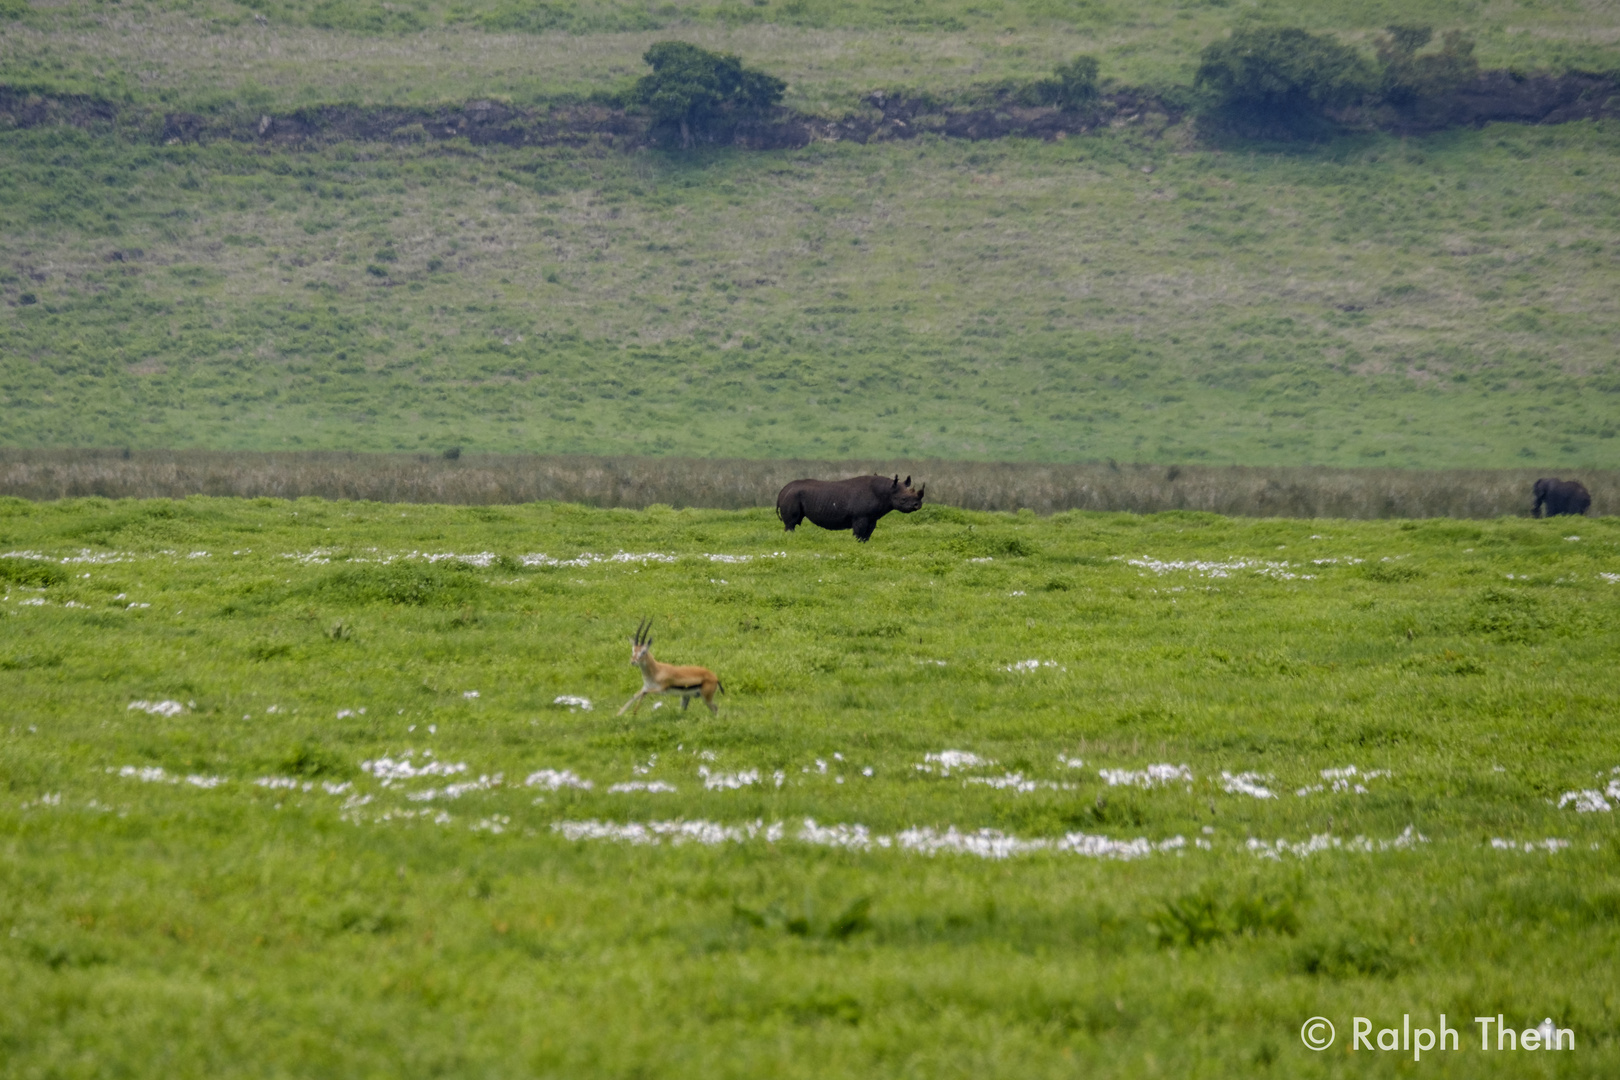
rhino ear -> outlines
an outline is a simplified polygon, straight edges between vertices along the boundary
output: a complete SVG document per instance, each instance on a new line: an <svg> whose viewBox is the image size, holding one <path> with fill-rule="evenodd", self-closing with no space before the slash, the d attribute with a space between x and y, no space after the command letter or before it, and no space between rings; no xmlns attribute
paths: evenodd
<svg viewBox="0 0 1620 1080"><path fill-rule="evenodd" d="M912 478L908 475L904 482L904 486L909 488L911 486Z"/></svg>

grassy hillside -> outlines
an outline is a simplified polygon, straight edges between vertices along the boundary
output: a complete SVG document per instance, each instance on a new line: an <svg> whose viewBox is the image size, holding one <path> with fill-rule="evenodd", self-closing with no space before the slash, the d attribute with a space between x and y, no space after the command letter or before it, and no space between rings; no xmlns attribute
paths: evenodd
<svg viewBox="0 0 1620 1080"><path fill-rule="evenodd" d="M1616 65L1616 21L1612 6L1600 0L1541 0L1485 5L1473 0L1329 0L1313 4L1163 0L653 0L420 0L400 3L318 0L122 0L36 0L0 36L0 68L11 81L85 92L114 92L186 106L235 104L272 108L324 101L433 102L491 96L531 102L618 89L643 72L640 56L651 42L672 36L739 54L790 81L787 104L812 111L852 109L873 88L918 88L949 96L994 81L1044 76L1078 52L1097 54L1105 77L1158 87L1190 83L1201 47L1245 21L1285 22L1364 44L1392 21L1469 29L1486 68L1612 70Z"/></svg>
<svg viewBox="0 0 1620 1080"><path fill-rule="evenodd" d="M1179 151L1165 142L1111 136L1054 143L941 141L683 157L566 150L345 145L297 154L226 145L135 147L60 129L13 133L2 146L9 279L2 322L7 442L16 444L476 450L765 456L891 455L1050 460L1105 458L1260 463L1485 465L1618 463L1615 362L1620 205L1614 190L1615 129L1583 124L1543 130L1503 127L1406 142L1373 137L1285 156Z"/></svg>
<svg viewBox="0 0 1620 1080"><path fill-rule="evenodd" d="M1577 811L1619 798L1614 740L1620 523L1235 522L1201 514L1012 516L932 509L881 525L870 546L810 528L785 538L768 512L591 511L549 503L503 509L195 499L177 502L0 503L0 845L0 1072L7 1076L146 1074L162 1060L178 1075L1249 1076L1405 1075L1411 1054L1348 1053L1352 1015L1432 1030L1443 1011L1463 1038L1415 1067L1440 1077L1614 1076L1620 1044L1611 959L1616 943L1613 813ZM660 659L714 665L727 686L718 717L669 705L631 720L613 714L636 686L625 637L648 613ZM1481 1052L1471 1017L1501 1013L1521 1031L1549 1018L1576 1033L1574 1053ZM1339 1026L1331 1053L1307 1052L1298 1029L1313 1014Z"/></svg>
<svg viewBox="0 0 1620 1080"><path fill-rule="evenodd" d="M54 126L0 132L0 441L8 445L625 453L713 456L871 456L1462 467L1620 465L1616 305L1620 227L1614 123L1457 131L1416 140L1362 135L1313 146L1202 147L1191 125L1148 119L1128 129L1056 142L919 140L760 153L620 151L600 145L508 148L390 140L297 148L249 144L174 145ZM353 5L272 4L261 8L201 3L31 6L0 35L0 83L122 95L137 109L276 110L316 101L458 101L485 94L541 102L623 89L648 42L672 34L730 49L789 79L791 105L837 112L877 85L952 97L1006 78L1034 78L1083 47L1102 56L1104 76L1167 87L1187 83L1199 48L1231 25L1275 10L1205 6L930 6L912 13L867 5L533 6L522 34L517 6L386 6L355 23ZM1481 12L1438 3L1418 15L1474 29L1485 65L1598 65L1618 28L1604 6L1546 5ZM1312 7L1308 24L1363 42L1395 9L1349 3Z"/></svg>

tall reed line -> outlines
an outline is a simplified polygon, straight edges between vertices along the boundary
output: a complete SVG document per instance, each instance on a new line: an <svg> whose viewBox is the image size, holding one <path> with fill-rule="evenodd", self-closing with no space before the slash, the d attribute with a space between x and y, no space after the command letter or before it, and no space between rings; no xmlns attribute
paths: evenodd
<svg viewBox="0 0 1620 1080"><path fill-rule="evenodd" d="M928 501L967 509L1009 511L1024 508L1043 514L1072 509L1149 513L1173 509L1205 511L1234 516L1353 518L1485 518L1530 514L1532 483L1547 469L1415 470L1131 464L1043 464L884 460L813 461L628 457L468 455L455 459L414 455L323 452L277 453L234 451L0 450L0 494L42 501L74 497L140 498L203 495L461 504L508 504L550 499L602 507L639 508L654 504L729 509L770 506L783 483L803 477L833 478L871 472L908 474L927 485ZM1592 515L1620 510L1620 470L1564 470L1553 474L1582 480L1593 495Z"/></svg>

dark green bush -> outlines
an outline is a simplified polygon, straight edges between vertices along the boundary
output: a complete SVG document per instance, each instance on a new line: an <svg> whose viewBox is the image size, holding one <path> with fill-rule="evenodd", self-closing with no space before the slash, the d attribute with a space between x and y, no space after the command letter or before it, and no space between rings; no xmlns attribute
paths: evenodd
<svg viewBox="0 0 1620 1080"><path fill-rule="evenodd" d="M679 132L681 146L690 148L695 138L714 137L735 122L762 114L780 101L787 84L773 76L746 68L737 56L713 53L685 42L667 41L654 44L643 57L654 71L637 81L631 98L651 115L654 127Z"/></svg>
<svg viewBox="0 0 1620 1080"><path fill-rule="evenodd" d="M1194 948L1232 936L1257 936L1264 933L1277 933L1292 936L1297 934L1302 926L1293 892L1264 892L1251 889L1227 900L1219 886L1211 882L1178 898L1166 901L1148 920L1160 945Z"/></svg>
<svg viewBox="0 0 1620 1080"><path fill-rule="evenodd" d="M1231 36L1205 47L1196 76L1196 85L1213 96L1216 113L1243 126L1298 128L1320 122L1326 109L1348 105L1359 99L1372 85L1372 76L1364 60L1352 49L1327 36L1289 27L1261 27L1236 30Z"/></svg>
<svg viewBox="0 0 1620 1080"><path fill-rule="evenodd" d="M1058 106L1068 111L1081 111L1094 106L1100 95L1098 78L1099 66L1097 59L1087 55L1081 55L1055 69L1053 77L1035 84L1039 103Z"/></svg>
<svg viewBox="0 0 1620 1080"><path fill-rule="evenodd" d="M479 591L482 585L473 567L459 562L429 564L397 562L385 565L367 564L338 568L304 590L338 602L349 603L388 603L411 606L450 606L469 602Z"/></svg>
<svg viewBox="0 0 1620 1080"><path fill-rule="evenodd" d="M0 582L4 582L33 587L44 587L61 584L67 580L67 574L56 564L34 559L9 556L0 558Z"/></svg>
<svg viewBox="0 0 1620 1080"><path fill-rule="evenodd" d="M1475 44L1472 38L1457 30L1447 31L1439 51L1420 55L1418 51L1430 42L1433 32L1431 27L1391 25L1377 43L1377 56L1382 68L1380 92L1385 101L1398 106L1410 105L1424 98L1436 97L1451 92L1478 75L1478 62L1474 55Z"/></svg>

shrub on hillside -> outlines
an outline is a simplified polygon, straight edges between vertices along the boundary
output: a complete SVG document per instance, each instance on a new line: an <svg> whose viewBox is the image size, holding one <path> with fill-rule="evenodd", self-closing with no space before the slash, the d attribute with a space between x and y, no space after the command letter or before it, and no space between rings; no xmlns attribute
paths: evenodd
<svg viewBox="0 0 1620 1080"><path fill-rule="evenodd" d="M1082 54L1067 63L1058 65L1053 76L1036 84L1041 104L1056 105L1067 111L1080 111L1092 107L1099 98L1099 64L1096 58Z"/></svg>
<svg viewBox="0 0 1620 1080"><path fill-rule="evenodd" d="M1449 93L1476 77L1479 71L1472 38L1457 30L1445 32L1439 52L1419 54L1419 50L1429 43L1433 35L1431 27L1391 25L1378 41L1377 56L1382 69L1380 92L1385 101L1398 106L1409 105L1421 99L1436 97Z"/></svg>
<svg viewBox="0 0 1620 1080"><path fill-rule="evenodd" d="M696 138L712 138L740 120L760 116L781 100L787 84L771 75L744 67L737 55L717 54L685 42L667 41L652 45L643 57L654 71L636 82L632 99L650 114L655 129L678 130L682 147L688 149Z"/></svg>
<svg viewBox="0 0 1620 1080"><path fill-rule="evenodd" d="M1236 30L1226 39L1214 42L1203 51L1195 85L1213 95L1216 112L1225 120L1240 127L1268 131L1280 128L1296 130L1321 124L1326 109L1352 104L1371 88L1372 76L1364 60L1352 49L1327 36L1287 27L1261 27Z"/></svg>

